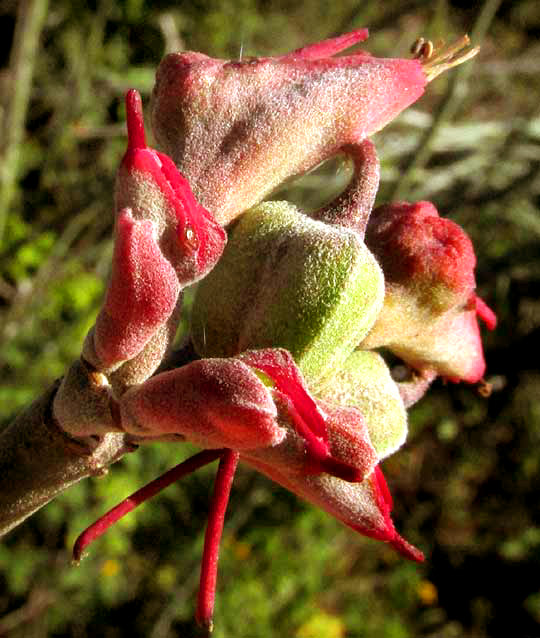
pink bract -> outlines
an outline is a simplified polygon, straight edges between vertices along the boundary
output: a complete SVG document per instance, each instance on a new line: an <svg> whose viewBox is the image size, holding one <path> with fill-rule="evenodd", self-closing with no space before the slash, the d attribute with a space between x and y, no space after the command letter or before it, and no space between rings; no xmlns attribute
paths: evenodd
<svg viewBox="0 0 540 638"><path fill-rule="evenodd" d="M194 283L211 269L221 254L226 241L226 234L210 213L195 199L189 181L180 173L171 159L163 153L147 147L145 139L140 95L132 89L126 96L128 135L128 147L121 164L117 178L116 195L117 210L127 206L131 208L136 219L150 219L155 222L160 245L164 253L171 262L182 285Z"/></svg>
<svg viewBox="0 0 540 638"><path fill-rule="evenodd" d="M158 68L152 101L152 122L154 133L160 145L173 159L187 178L200 202L210 210L222 224L226 224L243 211L259 202L270 192L288 178L305 172L349 144L354 144L379 130L421 96L428 80L420 59L380 59L362 51L337 58L331 56L367 38L367 30L361 29L349 34L315 44L282 56L257 58L235 61L214 59L199 53L176 53L166 56Z"/></svg>
<svg viewBox="0 0 540 638"><path fill-rule="evenodd" d="M382 206L373 211L366 231L366 243L381 265L385 278L385 304L373 328L361 345L363 349L386 346L422 374L433 371L451 381L462 380L473 383L481 380L486 368L477 317L483 319L490 330L496 326L496 316L476 294L475 270L476 259L471 241L464 231L455 222L440 217L432 203L423 201L418 203L396 202Z"/></svg>
<svg viewBox="0 0 540 638"><path fill-rule="evenodd" d="M123 361L132 358L140 352L158 328L168 320L175 308L180 290L180 286L173 268L162 254L154 237L154 223L148 220L134 220L129 209L121 212L117 220L115 245L113 259L112 273L104 306L96 321L94 341L97 355L105 368L111 368Z"/></svg>
<svg viewBox="0 0 540 638"><path fill-rule="evenodd" d="M125 388L143 381L153 373L169 350L178 323L182 289L205 275L217 262L227 241L225 231L196 200L187 181L179 172L169 157L146 146L141 98L137 91L131 89L126 95L128 145L117 176L116 192L117 216L115 232L116 236L111 278L105 303L85 343L83 355L96 370L114 375L109 379L117 392L123 392Z"/></svg>

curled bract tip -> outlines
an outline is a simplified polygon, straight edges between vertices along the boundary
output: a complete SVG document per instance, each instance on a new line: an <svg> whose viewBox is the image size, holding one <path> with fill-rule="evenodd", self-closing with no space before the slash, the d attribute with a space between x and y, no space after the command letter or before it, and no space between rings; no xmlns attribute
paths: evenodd
<svg viewBox="0 0 540 638"><path fill-rule="evenodd" d="M478 317L483 321L487 328L487 329L491 331L495 329L497 324L497 317L495 313L480 297L476 296L475 299L475 310Z"/></svg>
<svg viewBox="0 0 540 638"><path fill-rule="evenodd" d="M401 537L397 532L395 537L389 544L402 556L407 559L420 563L425 561L425 557L423 553L418 549L412 545L402 537Z"/></svg>
<svg viewBox="0 0 540 638"><path fill-rule="evenodd" d="M465 34L455 42L449 45L434 45L432 41L419 38L414 42L411 48L411 52L414 58L420 61L424 70L428 82L430 82L442 73L467 61L476 56L480 49L479 46L468 48L470 44L470 40L469 36Z"/></svg>
<svg viewBox="0 0 540 638"><path fill-rule="evenodd" d="M311 60L316 60L332 56L349 48L358 43L366 40L369 36L369 32L367 28L359 28L348 33L313 44L308 45L279 57L279 61L284 61L296 59Z"/></svg>
<svg viewBox="0 0 540 638"><path fill-rule="evenodd" d="M128 150L142 149L146 148L146 144L144 124L142 104L141 96L138 91L134 89L130 89L126 94L125 98L127 127L128 131Z"/></svg>

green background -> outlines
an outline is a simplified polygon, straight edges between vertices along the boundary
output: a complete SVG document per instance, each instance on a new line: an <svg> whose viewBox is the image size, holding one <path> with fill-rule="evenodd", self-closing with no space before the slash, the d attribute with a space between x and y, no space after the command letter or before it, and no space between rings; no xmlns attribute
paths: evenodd
<svg viewBox="0 0 540 638"><path fill-rule="evenodd" d="M299 638L494 638L540 636L540 591L537 587L540 563L539 476L540 402L538 360L540 337L540 159L539 62L540 9L536 0L476 3L439 1L429 2L216 1L178 2L137 0L84 2L30 0L1 2L0 138L0 251L0 422L5 423L64 370L80 351L81 343L98 310L110 262L114 175L125 145L123 94L129 87L138 87L147 103L157 63L168 50L190 49L221 57L276 54L364 25L372 30L366 48L380 56L405 57L416 36L449 40L466 32L485 37L477 60L436 80L421 100L374 138L382 161L380 203L396 197L433 200L441 212L462 224L474 240L479 261L477 275L479 292L497 312L500 322L495 332L486 336L487 376L495 391L486 401L473 386L437 384L411 412L409 442L382 465L394 495L396 526L428 554L424 566L406 563L384 545L359 536L248 469L241 469L235 481L223 543L216 614L216 638L294 637ZM70 547L80 531L110 506L193 451L184 446L156 445L124 458L105 478L83 481L7 536L0 546L0 637L194 637L192 620L203 532L214 467L199 471L130 515L93 546L79 568L70 566ZM315 206L342 188L348 173L333 161L280 193L303 206ZM47 15L32 35L27 16L42 9ZM35 55L20 57L35 35L40 47ZM34 71L28 102L18 91Z"/></svg>

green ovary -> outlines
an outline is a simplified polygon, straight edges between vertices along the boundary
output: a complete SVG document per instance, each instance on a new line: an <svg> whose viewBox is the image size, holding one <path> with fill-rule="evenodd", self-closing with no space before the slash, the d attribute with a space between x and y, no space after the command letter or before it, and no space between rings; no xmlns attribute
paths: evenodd
<svg viewBox="0 0 540 638"><path fill-rule="evenodd" d="M372 326L381 308L384 295L384 282L382 272L373 256L356 233L312 220L287 202L266 202L245 213L230 232L228 245L222 258L214 270L200 283L194 304L192 330L195 347L201 356L233 356L248 349L268 347L283 347L291 352L313 391L322 386L341 366Z"/></svg>

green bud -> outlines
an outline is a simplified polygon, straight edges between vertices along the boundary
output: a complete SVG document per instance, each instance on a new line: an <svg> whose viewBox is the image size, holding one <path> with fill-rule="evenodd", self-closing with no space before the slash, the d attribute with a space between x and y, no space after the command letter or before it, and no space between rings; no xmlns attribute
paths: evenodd
<svg viewBox="0 0 540 638"><path fill-rule="evenodd" d="M382 306L384 295L384 277L375 259L356 232L316 221L299 212L294 205L287 202L266 202L245 213L231 229L227 247L217 267L199 284L193 310L192 331L195 348L202 357L230 357L249 349L272 347L281 347L290 351L313 391L339 368L372 326Z"/></svg>
<svg viewBox="0 0 540 638"><path fill-rule="evenodd" d="M318 396L324 400L345 406L356 407L361 411L368 428L370 439L380 459L387 457L403 444L407 435L407 417L406 410L398 389L383 358L375 352L358 350L351 355L325 388L318 392Z"/></svg>

